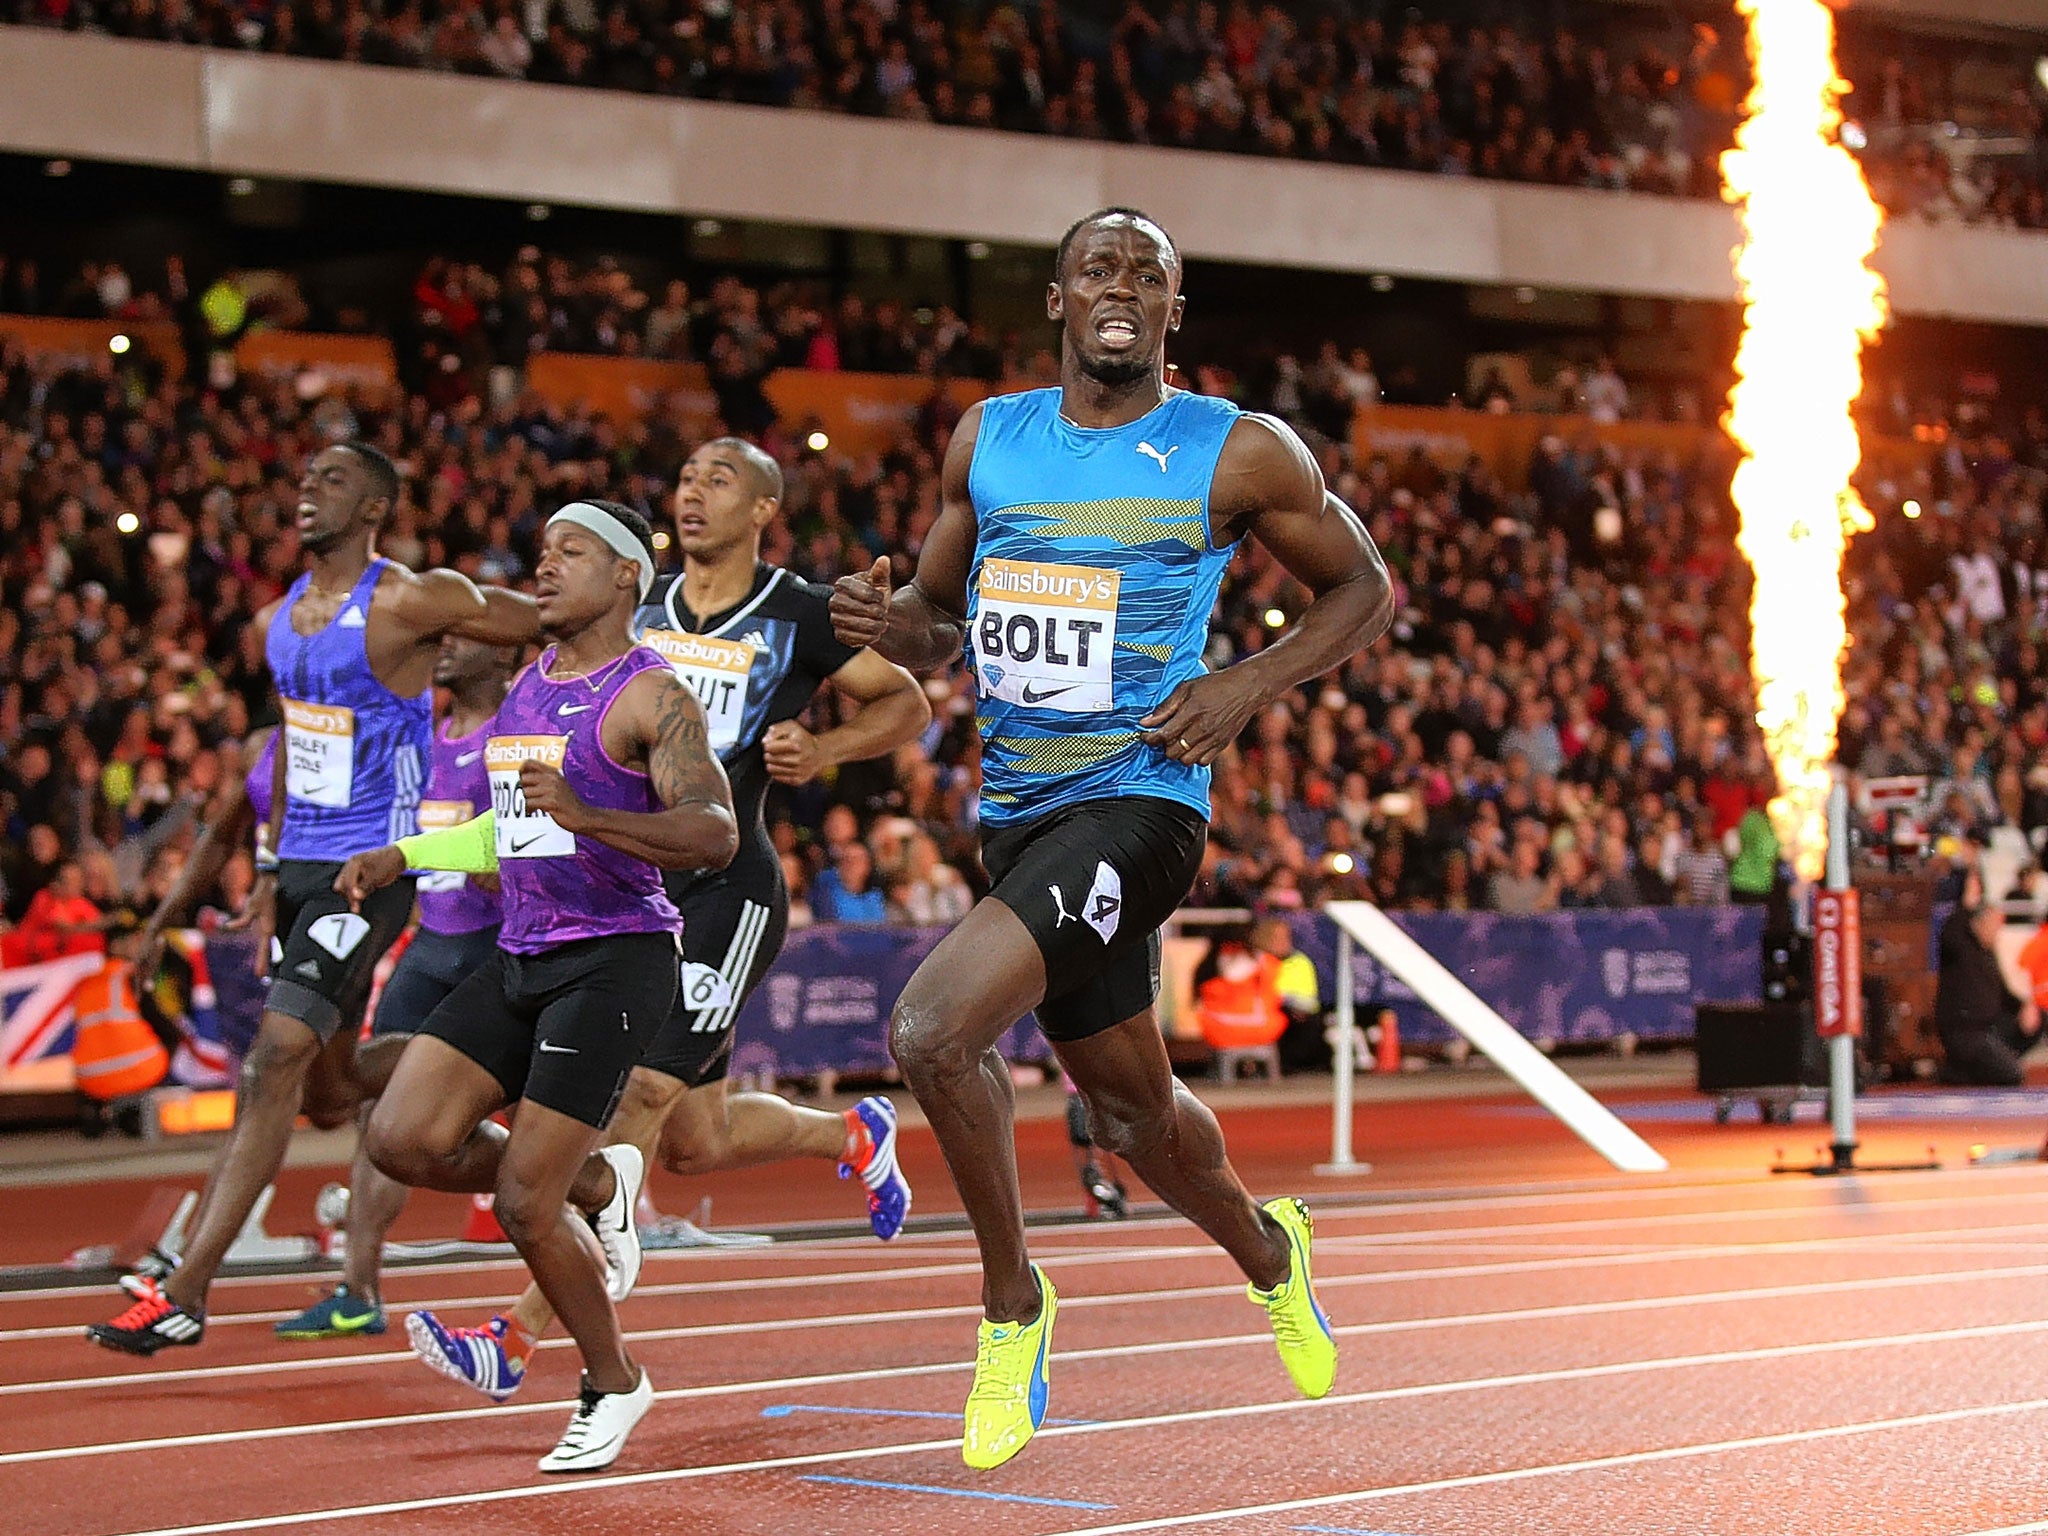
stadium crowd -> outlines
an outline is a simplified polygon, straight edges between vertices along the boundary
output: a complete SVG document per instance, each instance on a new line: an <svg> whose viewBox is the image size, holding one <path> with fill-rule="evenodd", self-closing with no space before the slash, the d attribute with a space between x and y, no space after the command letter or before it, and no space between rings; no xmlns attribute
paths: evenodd
<svg viewBox="0 0 2048 1536"><path fill-rule="evenodd" d="M1399 6L1344 0L1304 9L1242 0L948 3L944 0L685 0L685 4L530 0L3 0L0 19L148 39L525 80L1044 134L1578 186L1711 196L1748 79L1740 23L1731 11L1711 25L1626 8L1556 4L1521 11L1441 0ZM2032 51L1974 49L1879 31L1861 38L1852 20L1846 73L1861 86L1850 106L1874 181L1894 212L2042 227L2048 220L2041 105L2028 88Z"/></svg>
<svg viewBox="0 0 2048 1536"><path fill-rule="evenodd" d="M1319 446L1331 485L1366 518L1400 584L1394 640L1269 710L1217 772L1215 834L1197 900L1278 909L1349 893L1397 906L1509 910L1755 898L1770 888L1775 850L1759 808L1769 788L1745 662L1746 571L1734 549L1726 464L1620 454L1585 436L1544 438L1518 491L1477 460L1445 469L1420 453L1357 460L1346 429L1371 365L1327 357L1245 401L1292 416ZM138 921L174 877L211 798L241 772L239 741L271 707L250 616L288 584L300 564L291 515L300 465L319 443L361 433L406 465L410 495L381 543L396 558L516 584L529 574L536 528L556 504L603 492L661 513L687 444L673 419L620 423L557 411L525 389L461 276L480 270L432 263L412 296L420 314L439 311L452 363L390 405L199 363L191 380L170 378L140 350L86 367L0 352L0 912L45 951ZM1846 760L1870 774L1922 772L1937 780L1935 833L1961 844L2035 834L2048 820L2047 707L2040 665L2048 586L2040 503L2048 472L2048 420L1994 423L1972 406L1907 482L1875 488L1880 530L1856 543ZM936 720L917 747L771 802L802 918L933 922L958 915L978 882L973 703L958 669L931 682ZM943 413L879 456L812 451L754 390L718 392L731 426L756 433L786 466L790 489L767 555L820 582L889 554L906 577L935 514ZM641 335L715 360L761 317L761 294L722 278L697 302L673 290L637 320ZM1254 652L1303 600L1266 556L1249 549L1235 565L1212 628L1213 663ZM84 310L207 310L178 277L151 293L104 262L63 285ZM580 274L539 257L513 270L618 296L604 263ZM879 308L860 346L902 346L897 365L929 368L911 332L882 325ZM813 340L753 361L828 363ZM232 909L250 874L238 860L212 903ZM1033 363L1012 349L994 371L1030 383Z"/></svg>

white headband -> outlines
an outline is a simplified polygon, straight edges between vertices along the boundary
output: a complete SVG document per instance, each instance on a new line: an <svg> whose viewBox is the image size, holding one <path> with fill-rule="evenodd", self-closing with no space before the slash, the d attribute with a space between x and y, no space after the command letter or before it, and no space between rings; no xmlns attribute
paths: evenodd
<svg viewBox="0 0 2048 1536"><path fill-rule="evenodd" d="M571 523L592 533L602 540L621 558L635 562L639 571L639 597L645 599L655 579L655 566L644 546L620 520L603 507L587 502L573 502L562 507L549 518L548 527L560 522Z"/></svg>

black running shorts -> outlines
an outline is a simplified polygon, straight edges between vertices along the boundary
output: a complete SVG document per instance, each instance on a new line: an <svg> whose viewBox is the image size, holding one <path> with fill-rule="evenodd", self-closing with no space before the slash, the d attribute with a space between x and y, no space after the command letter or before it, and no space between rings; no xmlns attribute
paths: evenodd
<svg viewBox="0 0 2048 1536"><path fill-rule="evenodd" d="M1161 926L1184 900L1201 866L1207 822L1192 808L1154 796L1082 802L984 835L982 859L993 883L989 894L1016 914L1029 930L1044 959L1048 993L1035 1012L1047 1039L1056 1042L1088 1038L1142 1012L1157 1001Z"/></svg>
<svg viewBox="0 0 2048 1536"><path fill-rule="evenodd" d="M372 987L376 966L411 919L415 881L406 877L365 897L357 912L332 888L342 864L288 859L280 864L276 887L276 933L281 950L274 952L265 1010L299 1019L326 1042L345 1027L351 1034L359 1027Z"/></svg>
<svg viewBox="0 0 2048 1536"><path fill-rule="evenodd" d="M423 927L417 930L386 982L371 1019L371 1032L376 1036L415 1033L444 999L473 972L494 960L499 930L496 925L462 934L443 934Z"/></svg>
<svg viewBox="0 0 2048 1536"><path fill-rule="evenodd" d="M738 1014L779 953L787 932L789 902L779 861L764 840L759 851L747 844L727 870L693 879L685 889L671 892L684 919L682 980L675 1003L639 1064L697 1089L727 1076Z"/></svg>
<svg viewBox="0 0 2048 1536"><path fill-rule="evenodd" d="M507 1103L526 1099L603 1130L617 1107L629 1074L672 1005L678 984L679 958L674 935L634 933L575 941L531 956L502 951L453 990L418 1031L442 1039L488 1071L501 1085Z"/></svg>

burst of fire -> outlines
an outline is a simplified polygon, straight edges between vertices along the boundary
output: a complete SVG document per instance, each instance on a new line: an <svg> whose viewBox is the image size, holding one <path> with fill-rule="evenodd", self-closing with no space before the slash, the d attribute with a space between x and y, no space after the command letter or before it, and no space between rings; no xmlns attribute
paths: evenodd
<svg viewBox="0 0 2048 1536"><path fill-rule="evenodd" d="M1826 843L1825 807L1842 705L1841 661L1847 642L1841 562L1849 536L1872 523L1850 483L1861 455L1850 408L1861 389L1860 347L1885 321L1884 282L1866 266L1882 220L1857 162L1836 140L1844 82L1835 74L1832 14L1820 0L1736 0L1746 19L1754 79L1735 147L1721 157L1725 198L1739 205L1746 237L1735 258L1746 314L1725 427L1744 452L1731 488L1741 521L1738 544L1754 571L1751 662L1762 728L1780 788L1770 814L1788 859L1809 880L1822 873Z"/></svg>

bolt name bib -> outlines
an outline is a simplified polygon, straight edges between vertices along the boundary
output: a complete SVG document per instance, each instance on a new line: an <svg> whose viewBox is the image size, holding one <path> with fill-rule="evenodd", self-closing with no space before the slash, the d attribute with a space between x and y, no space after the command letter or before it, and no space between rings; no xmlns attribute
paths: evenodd
<svg viewBox="0 0 2048 1536"><path fill-rule="evenodd" d="M576 853L575 835L561 828L549 814L528 810L519 781L521 765L532 759L560 772L564 762L569 738L565 735L519 735L488 738L485 748L485 762L495 816L495 844L498 859L569 857Z"/></svg>
<svg viewBox="0 0 2048 1536"><path fill-rule="evenodd" d="M1112 666L1121 572L1082 566L989 559L983 560L977 584L977 610L970 635L982 695L1014 704L1071 713L1097 713L1112 709Z"/></svg>

